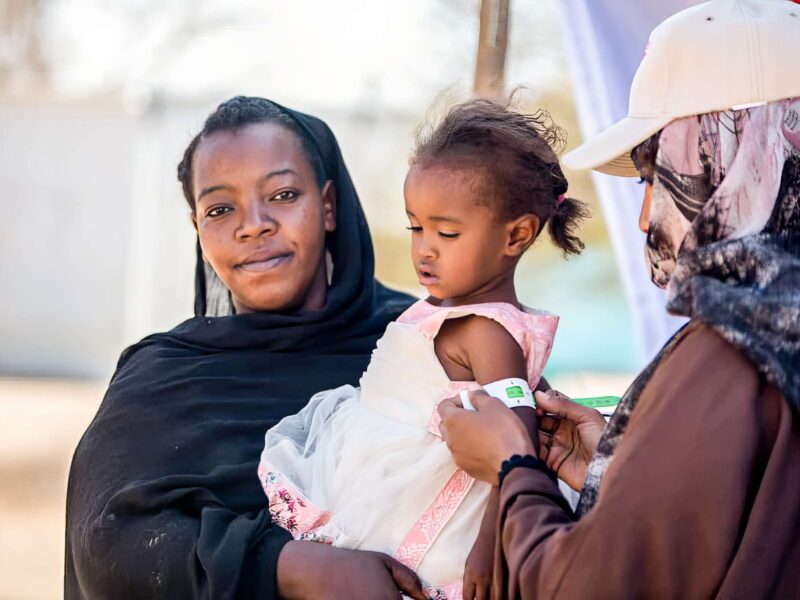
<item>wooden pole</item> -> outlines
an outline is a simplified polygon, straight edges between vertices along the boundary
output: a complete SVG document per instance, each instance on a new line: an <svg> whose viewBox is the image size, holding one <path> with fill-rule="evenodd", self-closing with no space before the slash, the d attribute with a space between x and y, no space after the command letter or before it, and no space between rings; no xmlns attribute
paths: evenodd
<svg viewBox="0 0 800 600"><path fill-rule="evenodd" d="M509 0L481 0L480 23L479 39L474 84L474 94L479 97L494 99L500 99L504 97L505 89L505 64L508 36L509 10Z"/></svg>
<svg viewBox="0 0 800 600"><path fill-rule="evenodd" d="M36 91L40 91L47 83L46 65L42 53L41 27L40 25L43 1L39 0L0 0L0 37L3 41L6 57L0 56L0 91L16 84L36 86Z"/></svg>

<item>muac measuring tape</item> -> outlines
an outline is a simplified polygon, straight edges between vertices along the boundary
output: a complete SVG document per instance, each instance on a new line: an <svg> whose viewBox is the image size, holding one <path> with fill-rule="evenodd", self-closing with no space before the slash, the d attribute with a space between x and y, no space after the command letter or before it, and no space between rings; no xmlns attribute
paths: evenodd
<svg viewBox="0 0 800 600"><path fill-rule="evenodd" d="M526 381L520 378L506 378L482 386L488 395L498 398L508 407L513 408L526 406L531 408L535 408L533 393ZM605 413L616 407L620 400L618 396L598 396L596 397L570 398L573 402ZM468 410L476 410L469 399L469 392L465 390L459 393L463 407Z"/></svg>

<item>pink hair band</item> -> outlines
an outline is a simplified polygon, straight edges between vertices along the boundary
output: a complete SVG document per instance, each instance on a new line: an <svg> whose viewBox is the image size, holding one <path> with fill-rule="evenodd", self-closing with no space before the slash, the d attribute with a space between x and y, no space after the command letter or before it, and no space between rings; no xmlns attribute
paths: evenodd
<svg viewBox="0 0 800 600"><path fill-rule="evenodd" d="M556 206L558 206L562 204L565 200L566 198L566 194L562 194L560 195L559 195L556 201Z"/></svg>

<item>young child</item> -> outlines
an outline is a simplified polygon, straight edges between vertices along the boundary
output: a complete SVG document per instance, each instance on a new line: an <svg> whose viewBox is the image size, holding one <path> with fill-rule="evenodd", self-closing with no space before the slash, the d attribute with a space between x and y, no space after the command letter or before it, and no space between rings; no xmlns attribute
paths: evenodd
<svg viewBox="0 0 800 600"><path fill-rule="evenodd" d="M343 547L374 550L393 555L418 572L432 597L454 599L470 598L489 589L494 547L494 490L457 469L438 429L436 406L440 400L481 386L511 406L530 424L534 423L532 395L550 352L558 317L520 305L514 288L514 273L520 258L547 224L552 241L567 254L578 254L584 246L573 232L586 213L583 204L566 196L567 184L552 146L561 141L561 130L549 125L545 114L524 115L488 101L477 100L454 107L436 129L419 141L403 191L412 239L412 259L420 282L431 296L416 303L386 329L357 388L346 386L316 394L299 414L285 419L268 432L258 471L275 521L299 539L322 541Z"/></svg>

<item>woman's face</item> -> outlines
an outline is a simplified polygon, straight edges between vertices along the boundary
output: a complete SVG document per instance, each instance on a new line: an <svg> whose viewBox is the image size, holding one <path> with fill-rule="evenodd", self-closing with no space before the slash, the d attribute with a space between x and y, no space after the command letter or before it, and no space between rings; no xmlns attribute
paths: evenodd
<svg viewBox="0 0 800 600"><path fill-rule="evenodd" d="M236 312L314 310L324 307L326 293L325 234L335 229L335 193L330 180L320 189L299 138L284 126L272 123L258 123L233 131L220 131L203 138L194 154L192 183L195 196L195 211L193 218L204 257L230 291Z"/></svg>

